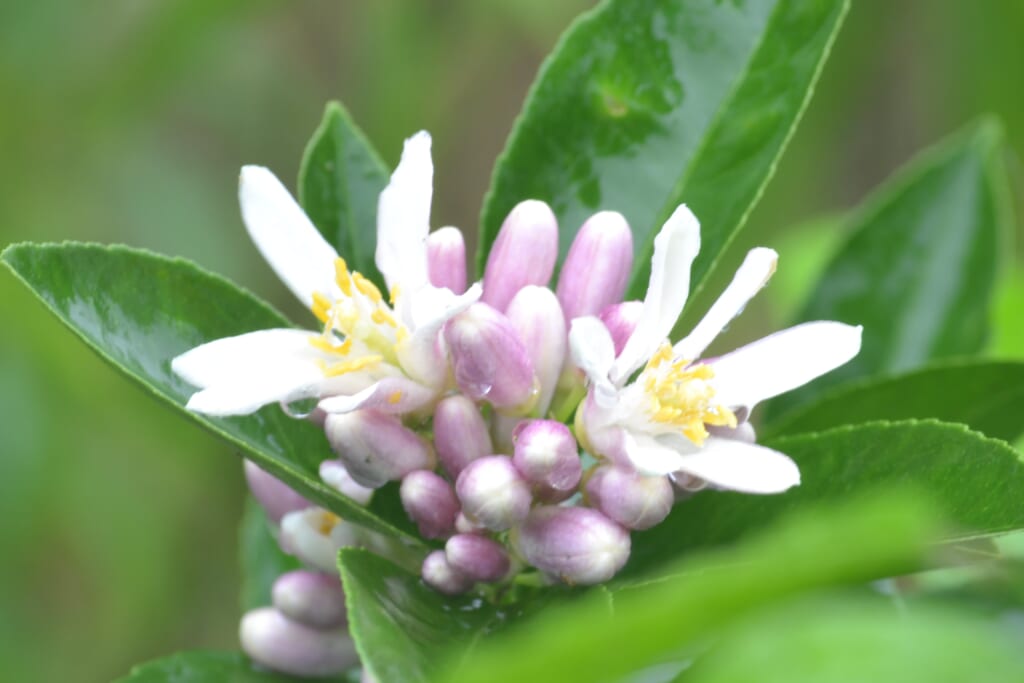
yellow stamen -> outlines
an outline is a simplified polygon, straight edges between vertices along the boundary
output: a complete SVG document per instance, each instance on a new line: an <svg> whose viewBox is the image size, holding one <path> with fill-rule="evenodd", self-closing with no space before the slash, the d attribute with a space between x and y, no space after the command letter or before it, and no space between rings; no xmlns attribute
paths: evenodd
<svg viewBox="0 0 1024 683"><path fill-rule="evenodd" d="M642 378L647 397L647 409L651 420L677 429L688 439L697 445L702 445L709 435L705 425L735 427L737 423L735 414L727 408L713 402L715 391L708 381L714 377L714 370L706 364L690 365L686 359L672 359L672 347L665 343L648 363Z"/></svg>
<svg viewBox="0 0 1024 683"><path fill-rule="evenodd" d="M390 394L388 398L388 403L393 405L398 403L402 398L403 394L401 390L397 390Z"/></svg>
<svg viewBox="0 0 1024 683"><path fill-rule="evenodd" d="M317 348L326 352L342 355L346 355L351 351L352 343L352 339L346 339L340 344L336 345L331 343L329 337L319 336L310 338L310 344Z"/></svg>
<svg viewBox="0 0 1024 683"><path fill-rule="evenodd" d="M380 303L382 300L382 296L379 290L375 285L359 272L354 272L350 275L357 290L369 298L375 303Z"/></svg>
<svg viewBox="0 0 1024 683"><path fill-rule="evenodd" d="M394 305L397 299L400 295L400 286L396 283L390 288L389 293L389 299L391 304Z"/></svg>
<svg viewBox="0 0 1024 683"><path fill-rule="evenodd" d="M325 364L321 367L326 377L333 377L355 372L380 363L383 357L379 355L368 355L329 365Z"/></svg>
<svg viewBox="0 0 1024 683"><path fill-rule="evenodd" d="M329 511L323 510L320 515L320 523L317 530L323 535L329 535L333 530L342 520L339 516Z"/></svg>
<svg viewBox="0 0 1024 683"><path fill-rule="evenodd" d="M381 324L386 324L393 328L397 328L398 324L394 317L387 311L382 308L376 308L371 315L371 319L374 323Z"/></svg>
<svg viewBox="0 0 1024 683"><path fill-rule="evenodd" d="M347 268L347 263L341 256L335 259L335 265L336 281L339 287L346 296L351 297L353 293L352 284L352 278Z"/></svg>
<svg viewBox="0 0 1024 683"><path fill-rule="evenodd" d="M312 311L317 318L324 324L328 323L329 313L333 304L326 296L318 292L313 292L313 300Z"/></svg>

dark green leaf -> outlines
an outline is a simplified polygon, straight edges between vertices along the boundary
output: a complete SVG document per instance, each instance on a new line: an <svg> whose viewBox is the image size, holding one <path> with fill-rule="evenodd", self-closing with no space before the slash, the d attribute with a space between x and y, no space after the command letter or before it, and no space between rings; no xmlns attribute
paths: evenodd
<svg viewBox="0 0 1024 683"><path fill-rule="evenodd" d="M242 581L241 604L244 611L271 604L271 589L275 580L284 573L300 568L301 564L297 559L284 553L280 548L274 536L263 508L250 496L246 501L240 528L240 558Z"/></svg>
<svg viewBox="0 0 1024 683"><path fill-rule="evenodd" d="M847 6L845 0L755 0L740 3L711 0L610 0L576 22L543 66L498 163L483 211L477 263L482 265L505 216L518 201L534 197L549 202L559 220L561 256L586 217L601 208L623 212L634 230L637 262L629 292L640 297L645 289L654 234L678 203L687 202L701 220L703 248L694 269L694 291L699 290L712 266L759 196L803 111Z"/></svg>
<svg viewBox="0 0 1024 683"><path fill-rule="evenodd" d="M383 161L340 103L332 102L327 105L322 122L307 145L302 161L298 184L299 201L318 229L346 260L350 268L361 272L382 287L384 283L375 264L377 198L388 182L389 172Z"/></svg>
<svg viewBox="0 0 1024 683"><path fill-rule="evenodd" d="M318 477L318 463L333 456L321 430L307 421L290 418L277 406L269 406L248 417L214 418L185 411L184 406L194 389L171 372L170 363L174 357L204 342L255 330L291 326L286 319L252 295L186 261L119 246L67 243L42 245L23 244L7 247L0 257L64 324L111 364L160 398L239 448L245 456L310 499L352 521L391 535L401 533L394 524L408 528L408 521L397 517L385 520L323 484ZM389 506L383 499L373 509Z"/></svg>
<svg viewBox="0 0 1024 683"><path fill-rule="evenodd" d="M294 683L305 680L257 669L243 654L235 652L197 651L179 653L134 667L129 675L117 681L117 683Z"/></svg>
<svg viewBox="0 0 1024 683"><path fill-rule="evenodd" d="M802 484L781 495L761 496L706 490L678 504L665 522L650 530L633 534L633 553L623 576L635 576L676 555L699 548L732 543L784 513L888 485L912 484L931 495L946 519L957 526L945 540L1004 532L1024 527L1024 467L1017 453L1004 442L984 437L961 426L936 421L907 421L887 423L879 422L837 428L828 431L778 439L767 445L789 455L800 467Z"/></svg>
<svg viewBox="0 0 1024 683"><path fill-rule="evenodd" d="M917 498L901 490L900 495L845 505L839 509L816 509L734 547L704 554L673 567L671 576L661 581L617 591L614 595L614 615L610 615L599 592L578 603L535 617L528 628L514 630L483 643L459 669L442 679L448 683L548 681L570 682L609 681L656 663L702 640L713 630L755 609L797 593L831 585L858 582L917 569L932 531L929 513L916 502Z"/></svg>
<svg viewBox="0 0 1024 683"><path fill-rule="evenodd" d="M935 418L943 421L962 423L990 437L1012 442L1024 432L1024 362L960 361L925 368L901 375L846 384L824 394L812 403L787 414L761 431L762 437L818 431L838 426L885 419Z"/></svg>
<svg viewBox="0 0 1024 683"><path fill-rule="evenodd" d="M828 266L799 320L835 320L864 326L863 346L856 359L804 388L773 401L768 412L785 410L819 395L823 389L851 379L910 370L932 360L970 354L981 350L988 336L994 283L1011 222L1007 201L1005 169L999 159L1002 137L998 125L986 120L923 154L871 196L848 221L851 239Z"/></svg>

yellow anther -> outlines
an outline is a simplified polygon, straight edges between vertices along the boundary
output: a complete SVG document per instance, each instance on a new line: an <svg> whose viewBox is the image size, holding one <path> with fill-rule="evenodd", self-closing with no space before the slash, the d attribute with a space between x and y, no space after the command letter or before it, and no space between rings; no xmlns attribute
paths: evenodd
<svg viewBox="0 0 1024 683"><path fill-rule="evenodd" d="M379 290L375 285L359 272L352 272L351 277L356 289L375 303L380 303L382 300L382 296Z"/></svg>
<svg viewBox="0 0 1024 683"><path fill-rule="evenodd" d="M409 333L408 329L404 326L400 326L396 331L396 343L401 343L405 341L409 337Z"/></svg>
<svg viewBox="0 0 1024 683"><path fill-rule="evenodd" d="M379 364L382 360L382 356L376 355L368 355L329 365L323 364L322 370L326 377L334 377L354 372Z"/></svg>
<svg viewBox="0 0 1024 683"><path fill-rule="evenodd" d="M652 356L648 362L647 368L656 368L671 358L673 351L671 344L664 343Z"/></svg>
<svg viewBox="0 0 1024 683"><path fill-rule="evenodd" d="M706 364L689 365L687 360L671 359L672 348L667 344L662 346L649 362L643 380L648 399L648 413L651 420L675 428L695 444L701 445L709 435L705 425L735 427L737 422L734 413L726 408L713 402L714 388L708 381L714 377L713 369Z"/></svg>
<svg viewBox="0 0 1024 683"><path fill-rule="evenodd" d="M341 257L336 257L335 262L336 283L346 296L351 297L353 293L352 284L352 278L348 270L346 261Z"/></svg>
<svg viewBox="0 0 1024 683"><path fill-rule="evenodd" d="M346 339L341 343L336 345L332 343L330 337L320 336L309 338L310 344L319 349L329 353L342 355L346 355L350 352L352 345L352 339Z"/></svg>
<svg viewBox="0 0 1024 683"><path fill-rule="evenodd" d="M393 405L398 403L402 399L403 393L400 389L395 391L389 395L387 400L389 404Z"/></svg>
<svg viewBox="0 0 1024 683"><path fill-rule="evenodd" d="M397 328L398 324L394 317L387 311L381 308L376 308L371 315L371 320L377 324L386 324L393 328Z"/></svg>
<svg viewBox="0 0 1024 683"><path fill-rule="evenodd" d="M322 535L329 535L333 530L342 520L338 515L329 511L323 510L320 514L318 530Z"/></svg>
<svg viewBox="0 0 1024 683"><path fill-rule="evenodd" d="M389 291L389 299L391 304L394 305L397 299L400 295L400 288L397 283L392 285Z"/></svg>
<svg viewBox="0 0 1024 683"><path fill-rule="evenodd" d="M327 324L329 317L329 313L333 305L331 301L324 295L318 292L313 292L313 300L312 311L317 318L323 323Z"/></svg>

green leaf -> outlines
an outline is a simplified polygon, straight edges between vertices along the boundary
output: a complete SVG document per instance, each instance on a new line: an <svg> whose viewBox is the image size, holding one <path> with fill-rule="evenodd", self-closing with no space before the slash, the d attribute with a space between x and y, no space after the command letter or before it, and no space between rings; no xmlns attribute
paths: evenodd
<svg viewBox="0 0 1024 683"><path fill-rule="evenodd" d="M258 669L243 655L237 652L193 651L179 653L134 667L129 675L120 679L115 683L293 683L306 680Z"/></svg>
<svg viewBox="0 0 1024 683"><path fill-rule="evenodd" d="M280 548L273 534L265 512L253 497L249 496L246 500L240 527L240 558L242 582L241 602L243 611L271 604L271 591L274 581L283 574L300 568L301 564L295 557L285 554Z"/></svg>
<svg viewBox="0 0 1024 683"><path fill-rule="evenodd" d="M972 354L983 349L989 329L989 316L998 266L1005 254L1012 220L1007 202L1007 181L1000 155L1003 137L997 124L985 120L919 156L867 199L847 223L851 239L828 266L799 320L835 320L864 326L863 345L858 357L805 388L772 401L769 412L777 412L807 402L824 389L855 378L910 370L936 359Z"/></svg>
<svg viewBox="0 0 1024 683"><path fill-rule="evenodd" d="M195 389L172 373L169 362L176 356L202 343L255 330L292 326L280 314L250 294L182 259L172 259L129 247L73 243L36 245L23 243L5 248L0 258L33 291L56 316L105 360L160 398L239 448L252 461L308 498L351 521L390 535L404 534L395 525L410 529L409 521L395 516L385 519L372 512L377 509L395 509L383 496L369 511L321 482L317 473L320 461L333 457L322 431L307 421L290 418L277 406L269 406L248 417L214 418L185 411L184 405Z"/></svg>
<svg viewBox="0 0 1024 683"><path fill-rule="evenodd" d="M610 615L600 593L574 604L536 616L526 628L513 629L482 644L461 667L441 679L447 683L549 681L569 682L609 681L672 656L704 639L711 631L755 609L794 594L836 584L854 583L918 569L926 545L932 534L931 516L914 495L900 495L861 501L838 508L815 509L729 549L711 552L674 566L668 579L614 592L614 615Z"/></svg>
<svg viewBox="0 0 1024 683"><path fill-rule="evenodd" d="M965 427L931 420L929 421L876 422L774 440L769 446L790 456L800 467L802 483L784 494L760 496L721 491L705 491L677 504L664 523L647 531L634 533L631 560L621 576L628 577L648 571L668 558L700 548L732 543L783 514L886 485L913 484L931 496L946 519L956 526L944 540L952 541L976 535L990 535L1024 527L1024 467L1017 453L1005 443L970 431Z"/></svg>
<svg viewBox="0 0 1024 683"><path fill-rule="evenodd" d="M771 438L777 435L819 431L833 427L877 420L900 420L914 418L935 418L943 421L962 423L983 434L1013 443L1024 431L1024 362L998 362L975 360L965 360L936 365L893 377L877 378L846 384L824 394L814 402L785 415L760 432L761 438Z"/></svg>
<svg viewBox="0 0 1024 683"><path fill-rule="evenodd" d="M585 218L602 208L622 212L634 230L636 262L629 293L641 298L646 286L654 235L679 202L687 202L701 220L703 248L693 270L693 292L698 291L721 252L737 231L758 198L803 111L847 7L845 0L754 0L742 3L711 0L609 0L576 21L544 64L498 162L482 214L477 265L482 266L504 218L515 204L529 197L548 201L559 220L561 257Z"/></svg>
<svg viewBox="0 0 1024 683"><path fill-rule="evenodd" d="M377 198L389 181L388 169L368 140L339 102L330 102L326 107L322 121L306 148L301 165L298 184L299 201L314 224L325 238L346 260L350 268L360 272L383 287L383 280L375 264Z"/></svg>

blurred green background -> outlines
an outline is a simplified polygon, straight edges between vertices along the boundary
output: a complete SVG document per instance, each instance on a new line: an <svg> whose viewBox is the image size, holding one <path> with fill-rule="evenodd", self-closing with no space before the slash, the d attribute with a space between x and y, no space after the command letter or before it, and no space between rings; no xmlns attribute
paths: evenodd
<svg viewBox="0 0 1024 683"><path fill-rule="evenodd" d="M265 163L292 186L302 150L328 99L341 99L392 165L404 137L423 127L433 132L436 168L434 225L455 224L473 231L492 165L534 73L563 28L592 1L409 0L272 2L255 0L116 0L98 5L54 0L0 4L0 243L73 239L130 244L188 258L230 277L292 313L293 303L244 236L235 200L237 169L244 163ZM6 272L0 278L4 331L0 336L0 647L0 679L14 681L107 680L125 672L132 663L180 648L234 647L239 605L235 540L243 493L240 462L229 448L172 414L106 366L70 335ZM749 226L722 263L727 272L754 242L775 245L783 258L778 280L731 332L742 339L783 321L840 235L792 227L851 206L914 152L983 112L997 113L1006 125L1016 197L1023 197L1018 155L1024 148L1024 94L1015 71L1024 61L1024 4L1017 1L902 0L890 3L855 1L810 108ZM1007 280L992 350L1003 357L1022 355L1024 283L1016 270Z"/></svg>

